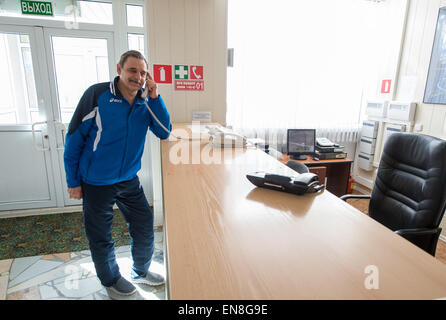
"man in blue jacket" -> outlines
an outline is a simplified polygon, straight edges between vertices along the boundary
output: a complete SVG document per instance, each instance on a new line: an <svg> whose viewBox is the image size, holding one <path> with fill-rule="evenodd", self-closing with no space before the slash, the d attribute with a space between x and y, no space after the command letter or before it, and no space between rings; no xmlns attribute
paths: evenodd
<svg viewBox="0 0 446 320"><path fill-rule="evenodd" d="M97 275L109 294L131 295L136 292L135 286L121 275L116 261L112 236L113 206L116 203L129 225L133 263L130 280L135 283L158 285L164 283L163 277L149 271L154 247L153 215L136 173L140 170L146 136L148 128L159 138L165 139L170 135L154 119L147 109L141 96L144 84L148 91L147 101L151 109L159 120L167 129L171 129L170 116L162 99L157 90L157 86L148 70L148 63L140 52L134 50L123 53L117 66L118 75L113 81L93 85L87 89L81 98L70 123L65 143L64 161L69 194L72 199L83 199L83 208L85 220L85 229Z"/></svg>

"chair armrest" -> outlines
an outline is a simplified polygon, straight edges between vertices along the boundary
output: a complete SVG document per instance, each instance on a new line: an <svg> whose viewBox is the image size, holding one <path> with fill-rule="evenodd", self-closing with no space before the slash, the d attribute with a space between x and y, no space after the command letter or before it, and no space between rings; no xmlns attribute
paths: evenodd
<svg viewBox="0 0 446 320"><path fill-rule="evenodd" d="M357 199L370 199L371 197L371 195L356 195L346 194L348 195L344 195L340 197L340 199L346 201L348 199L354 198Z"/></svg>
<svg viewBox="0 0 446 320"><path fill-rule="evenodd" d="M433 235L441 233L442 228L427 229L429 228L417 228L413 229L403 229L397 230L394 232L404 237L407 236L422 236L431 234Z"/></svg>
<svg viewBox="0 0 446 320"><path fill-rule="evenodd" d="M433 256L435 256L436 249L439 237L443 228L435 228L431 229L427 228L417 228L415 229L404 229L396 230L395 233L399 235L430 254Z"/></svg>

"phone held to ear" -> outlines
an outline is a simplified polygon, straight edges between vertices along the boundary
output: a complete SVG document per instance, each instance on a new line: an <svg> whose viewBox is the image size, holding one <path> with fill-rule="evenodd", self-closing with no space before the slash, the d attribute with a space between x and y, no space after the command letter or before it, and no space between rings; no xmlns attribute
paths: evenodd
<svg viewBox="0 0 446 320"><path fill-rule="evenodd" d="M146 99L149 93L149 92L148 88L144 88L144 91L141 95L142 98L145 99Z"/></svg>

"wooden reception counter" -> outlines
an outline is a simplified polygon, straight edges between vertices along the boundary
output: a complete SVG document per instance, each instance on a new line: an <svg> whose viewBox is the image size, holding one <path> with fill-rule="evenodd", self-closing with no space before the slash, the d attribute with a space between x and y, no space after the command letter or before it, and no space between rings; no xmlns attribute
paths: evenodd
<svg viewBox="0 0 446 320"><path fill-rule="evenodd" d="M246 179L246 174L256 171L293 175L293 171L272 157L257 149L248 148L212 149L207 141L180 141L173 139L161 142L162 169L167 269L167 290L169 299L433 299L446 297L446 266L420 249L327 191L301 196L255 187ZM183 136L191 130L185 125L174 125L174 134Z"/></svg>

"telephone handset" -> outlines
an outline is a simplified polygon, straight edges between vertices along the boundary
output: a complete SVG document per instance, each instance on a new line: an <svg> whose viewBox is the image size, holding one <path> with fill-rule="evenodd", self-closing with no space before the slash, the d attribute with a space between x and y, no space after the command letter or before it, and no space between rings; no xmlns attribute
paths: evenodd
<svg viewBox="0 0 446 320"><path fill-rule="evenodd" d="M336 145L328 139L326 138L316 138L316 142L318 146L323 147L332 147Z"/></svg>
<svg viewBox="0 0 446 320"><path fill-rule="evenodd" d="M246 138L241 135L224 128L216 126L205 126L209 131L210 139L212 147L242 147L246 146Z"/></svg>
<svg viewBox="0 0 446 320"><path fill-rule="evenodd" d="M267 173L262 171L254 172L246 175L249 181L255 185L255 186L280 191L302 195L305 193L314 193L319 191L325 188L325 185L319 185L319 179L317 175L309 172L300 174L296 176L287 176Z"/></svg>
<svg viewBox="0 0 446 320"><path fill-rule="evenodd" d="M196 71L196 66L194 66L191 68L193 73L195 77L195 78L200 79L201 77L201 75L197 74Z"/></svg>
<svg viewBox="0 0 446 320"><path fill-rule="evenodd" d="M148 90L148 88L145 88L143 87L144 90L142 94L141 95L142 98L145 99L146 99L149 93Z"/></svg>

